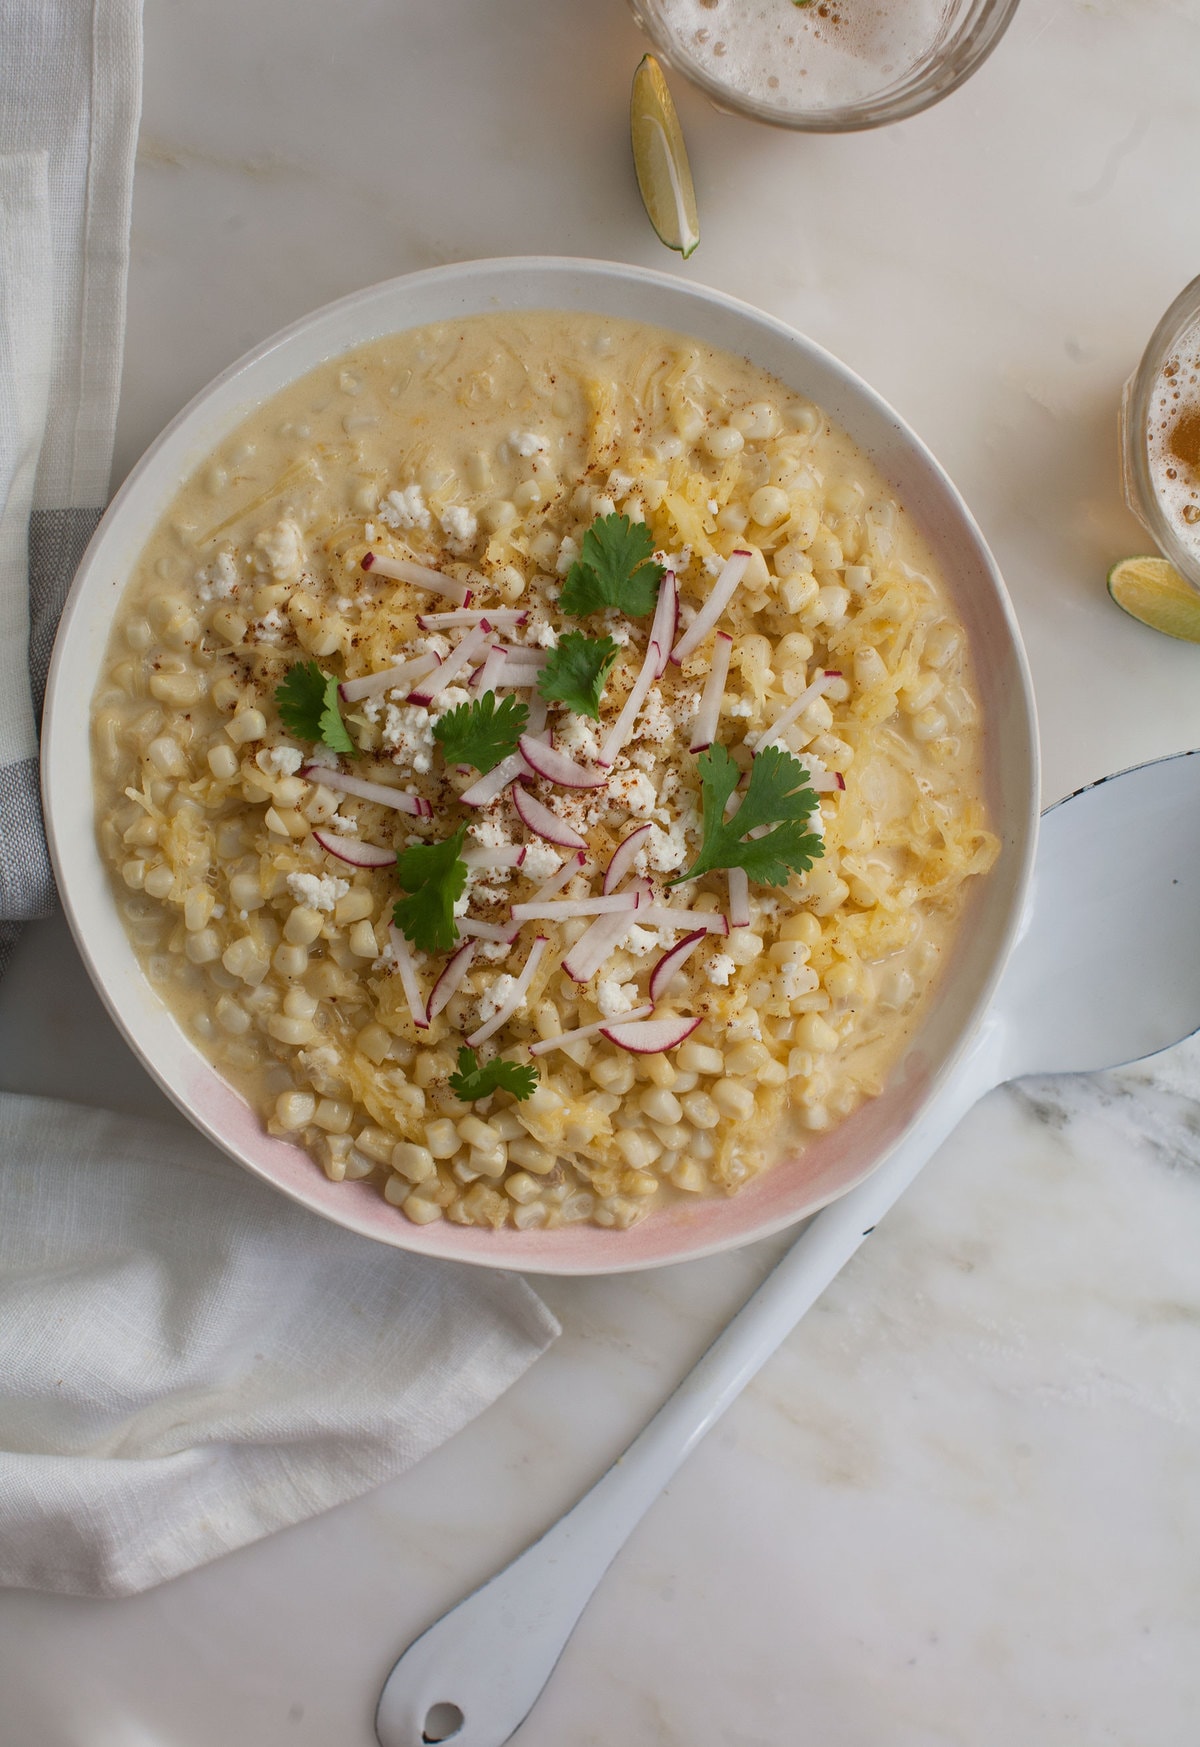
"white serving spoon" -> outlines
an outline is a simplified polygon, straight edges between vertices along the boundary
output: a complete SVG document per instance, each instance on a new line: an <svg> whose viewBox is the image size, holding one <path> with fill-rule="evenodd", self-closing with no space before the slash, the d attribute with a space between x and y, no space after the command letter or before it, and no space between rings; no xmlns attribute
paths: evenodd
<svg viewBox="0 0 1200 1747"><path fill-rule="evenodd" d="M1043 819L1029 927L1015 949L975 1043L938 1099L870 1178L813 1217L799 1238L621 1458L565 1517L509 1566L439 1620L401 1654L382 1691L375 1723L381 1747L418 1747L451 1739L457 1747L502 1747L529 1713L600 1579L638 1521L696 1444L772 1354L965 1114L987 1090L1027 1074L1094 1071L1150 1055L1200 1028L1200 955L1195 944L1200 908L1200 753L1185 753L1102 780L1049 810Z"/></svg>

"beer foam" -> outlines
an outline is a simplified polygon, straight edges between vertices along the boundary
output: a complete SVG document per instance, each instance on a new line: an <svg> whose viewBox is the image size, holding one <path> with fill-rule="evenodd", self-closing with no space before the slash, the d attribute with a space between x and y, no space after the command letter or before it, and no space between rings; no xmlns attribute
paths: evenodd
<svg viewBox="0 0 1200 1747"><path fill-rule="evenodd" d="M1183 333L1157 376L1149 400L1147 452L1151 482L1161 510L1179 541L1200 561L1200 318Z"/></svg>
<svg viewBox="0 0 1200 1747"><path fill-rule="evenodd" d="M939 45L962 5L956 0L816 0L803 8L788 0L659 0L658 15L675 36L679 52L711 79L769 107L798 112L836 108L877 97L914 71Z"/></svg>

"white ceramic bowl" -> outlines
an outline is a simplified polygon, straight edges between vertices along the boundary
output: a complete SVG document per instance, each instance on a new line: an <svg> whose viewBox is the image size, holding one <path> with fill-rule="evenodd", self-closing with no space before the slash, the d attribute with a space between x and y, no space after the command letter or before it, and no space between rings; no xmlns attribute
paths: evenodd
<svg viewBox="0 0 1200 1747"><path fill-rule="evenodd" d="M63 616L48 686L43 735L43 773L47 827L63 902L81 954L110 1013L147 1069L188 1118L226 1152L298 1202L348 1228L405 1249L477 1263L552 1273L610 1273L698 1256L759 1238L799 1220L859 1181L883 1159L940 1088L989 1003L1018 928L1035 846L1038 812L1037 735L1029 676L1014 617L996 566L961 496L922 443L873 391L823 350L783 324L733 299L662 274L595 261L535 258L475 262L435 269L373 287L322 309L271 339L224 373L177 417L127 478L87 549ZM94 836L88 731L89 707L114 613L130 570L180 482L254 407L323 361L386 333L460 316L523 307L573 309L644 320L746 356L819 404L879 466L931 543L971 641L983 712L986 789L1004 852L973 902L934 999L884 1093L732 1197L673 1203L625 1233L577 1225L550 1233L483 1230L442 1222L415 1227L370 1184L331 1183L300 1148L264 1133L255 1114L206 1061L148 984L120 921Z"/></svg>

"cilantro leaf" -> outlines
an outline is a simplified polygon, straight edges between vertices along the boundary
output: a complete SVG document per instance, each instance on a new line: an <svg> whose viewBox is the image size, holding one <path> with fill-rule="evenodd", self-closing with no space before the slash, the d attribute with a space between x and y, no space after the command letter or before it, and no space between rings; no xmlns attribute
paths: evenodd
<svg viewBox="0 0 1200 1747"><path fill-rule="evenodd" d="M577 714L599 719L599 704L607 676L619 653L619 647L611 637L592 639L578 631L568 631L561 636L557 647L551 651L538 680L538 689L543 699L563 701Z"/></svg>
<svg viewBox="0 0 1200 1747"><path fill-rule="evenodd" d="M453 908L466 886L468 869L461 857L466 828L465 824L449 837L427 844L413 845L397 853L397 875L400 884L408 895L398 900L393 907L393 921L413 945L428 953L446 952L458 937Z"/></svg>
<svg viewBox="0 0 1200 1747"><path fill-rule="evenodd" d="M654 611L664 567L650 558L655 545L650 528L643 522L632 523L627 516L617 513L596 519L583 536L581 557L572 564L561 592L560 605L564 611L581 617L606 608L616 608L631 617L643 617Z"/></svg>
<svg viewBox="0 0 1200 1747"><path fill-rule="evenodd" d="M715 869L744 868L749 878L764 885L785 885L791 873L807 871L824 853L823 838L807 829L807 821L819 802L809 785L810 777L798 758L774 744L753 757L749 783L737 813L726 821L725 808L739 781L740 770L724 746L717 743L700 756L703 837L700 854L690 870L671 882L673 886ZM759 837L747 839L747 832L768 825L775 827Z"/></svg>
<svg viewBox="0 0 1200 1747"><path fill-rule="evenodd" d="M539 1076L536 1068L519 1064L496 1056L480 1068L475 1050L464 1046L458 1051L458 1071L449 1077L449 1087L464 1103L478 1100L498 1089L507 1091L520 1102L528 1098L538 1084Z"/></svg>
<svg viewBox="0 0 1200 1747"><path fill-rule="evenodd" d="M528 720L528 707L509 695L497 703L496 693L489 690L481 698L459 705L441 718L433 729L433 737L441 745L447 763L472 765L484 775L514 752Z"/></svg>
<svg viewBox="0 0 1200 1747"><path fill-rule="evenodd" d="M351 756L357 756L357 749L340 715L338 682L335 676L325 676L315 660L306 663L293 665L275 692L275 701L283 724L296 738L323 743L332 750Z"/></svg>

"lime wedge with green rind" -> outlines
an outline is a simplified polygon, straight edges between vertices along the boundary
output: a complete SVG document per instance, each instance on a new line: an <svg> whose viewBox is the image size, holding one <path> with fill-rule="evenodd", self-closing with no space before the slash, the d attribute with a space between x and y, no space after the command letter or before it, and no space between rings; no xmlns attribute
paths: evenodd
<svg viewBox="0 0 1200 1747"><path fill-rule="evenodd" d="M699 226L695 193L687 152L677 114L661 65L653 55L645 55L634 75L630 108L631 145L638 185L647 214L660 240L687 260L699 244Z"/></svg>
<svg viewBox="0 0 1200 1747"><path fill-rule="evenodd" d="M1129 557L1114 564L1108 573L1107 583L1109 595L1123 610L1148 627L1177 639L1200 643L1200 592L1185 581L1168 561L1158 556Z"/></svg>

